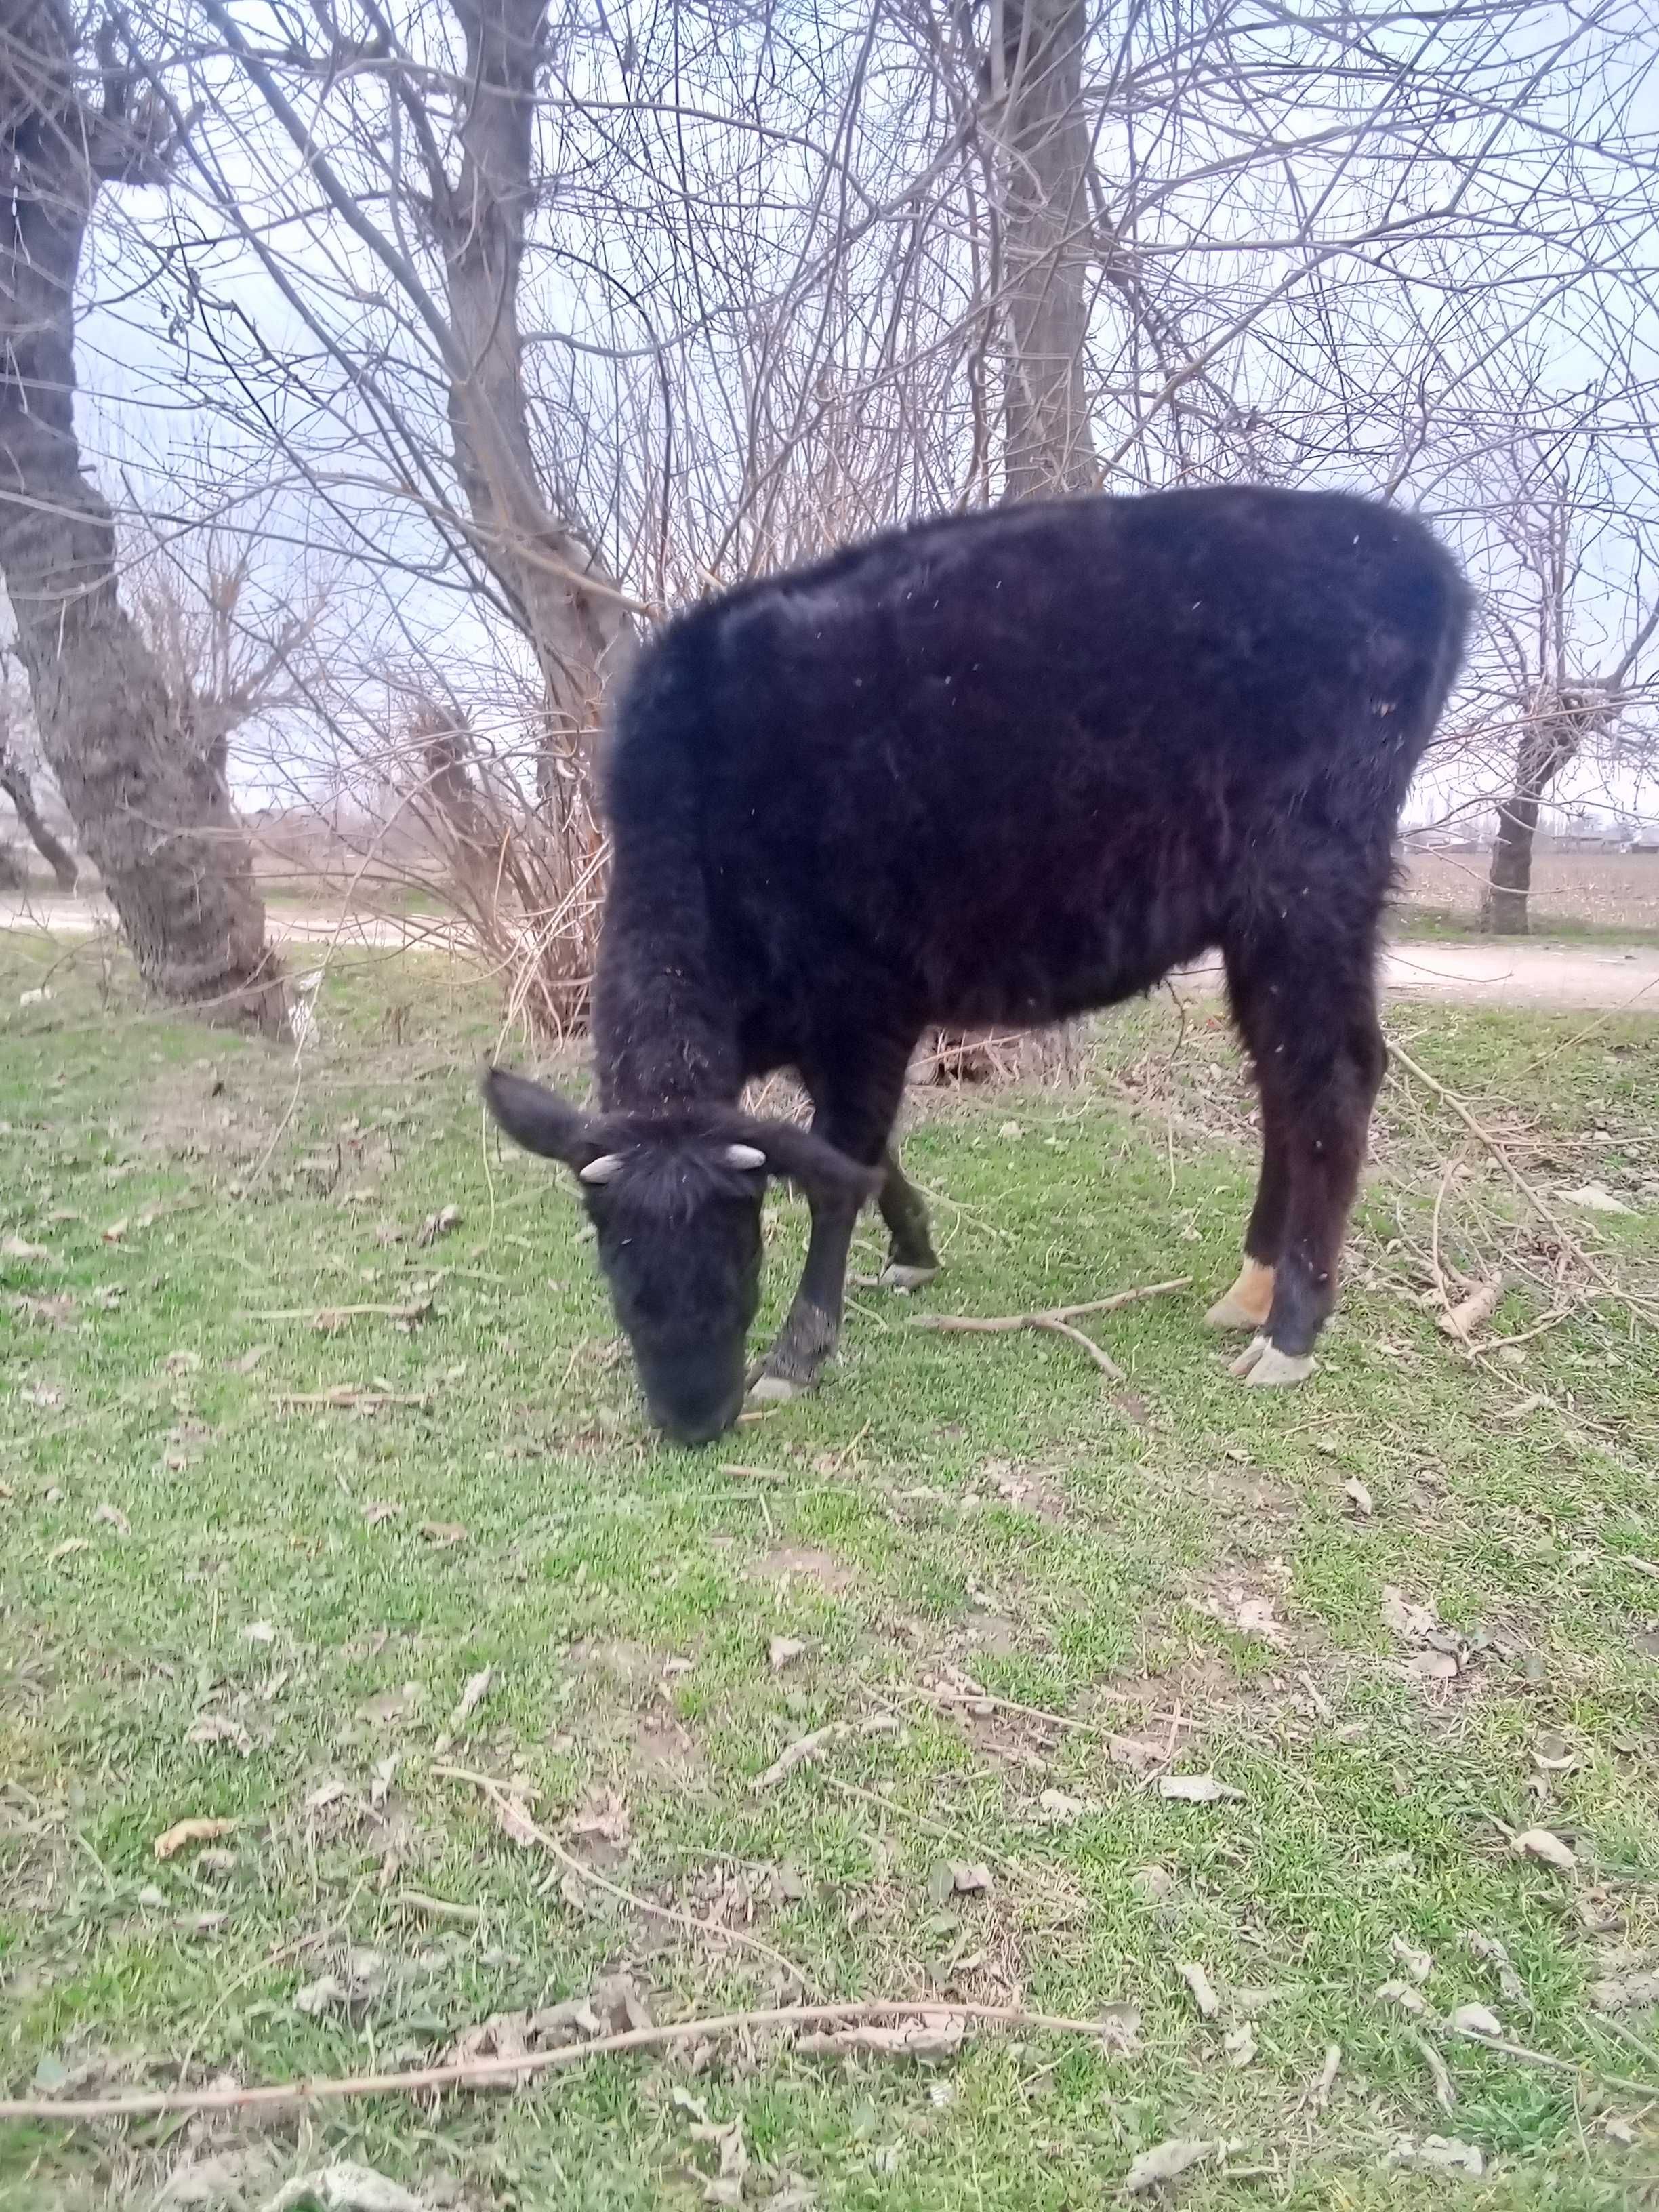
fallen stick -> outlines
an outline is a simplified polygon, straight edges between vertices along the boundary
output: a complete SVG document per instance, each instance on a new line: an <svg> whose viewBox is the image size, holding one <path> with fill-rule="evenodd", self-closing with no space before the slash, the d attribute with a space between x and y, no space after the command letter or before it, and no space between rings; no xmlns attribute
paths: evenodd
<svg viewBox="0 0 1659 2212"><path fill-rule="evenodd" d="M279 1407L325 1408L370 1412L389 1407L426 1408L430 1405L429 1393L404 1394L359 1389L341 1383L318 1393L274 1393L272 1402Z"/></svg>
<svg viewBox="0 0 1659 2212"><path fill-rule="evenodd" d="M504 2081L513 2084L534 2073L586 2063L592 2058L697 2041L718 2035L773 2027L854 2026L887 2020L942 2018L1099 2039L1103 2023L1031 2012L1019 2007L997 2007L915 1999L793 2006L732 2013L626 2031L545 2051L457 2062L381 2074L304 2078L254 2087L163 2091L76 2100L42 2098L0 2100L0 2123L35 2119L80 2126L97 2120L275 2108L297 2104L429 2094Z"/></svg>
<svg viewBox="0 0 1659 2212"><path fill-rule="evenodd" d="M921 1315L909 1317L908 1326L947 1334L1004 1334L1024 1330L1042 1331L1060 1335L1085 1352L1109 1379L1118 1382L1127 1379L1122 1370L1104 1351L1073 1324L1078 1318L1114 1311L1133 1303L1190 1288L1191 1277L1133 1288L1100 1300L1048 1310L989 1317L960 1316Z"/></svg>
<svg viewBox="0 0 1659 2212"><path fill-rule="evenodd" d="M424 1319L431 1311L432 1301L428 1298L404 1304L363 1303L334 1306L306 1306L252 1313L246 1317L263 1323L303 1320L318 1326L335 1326L347 1318L374 1316L408 1321Z"/></svg>
<svg viewBox="0 0 1659 2212"><path fill-rule="evenodd" d="M698 1936L753 1952L782 1971L790 1981L805 1987L805 1977L785 1955L750 1935L646 1900L596 1870L566 1849L532 1820L521 1792L507 1789L489 1776L453 1765L434 1765L430 1771L436 1775L465 1782L482 1790L498 1815L511 1820L508 1832L534 1843L550 1855L572 1877L637 1911Z"/></svg>
<svg viewBox="0 0 1659 2212"><path fill-rule="evenodd" d="M893 1716L882 1716L860 1723L844 1722L830 1723L792 1742L768 1770L750 1784L756 1795L775 1786L799 1767L817 1759L830 1744L854 1736L874 1736L900 1733L902 1723Z"/></svg>

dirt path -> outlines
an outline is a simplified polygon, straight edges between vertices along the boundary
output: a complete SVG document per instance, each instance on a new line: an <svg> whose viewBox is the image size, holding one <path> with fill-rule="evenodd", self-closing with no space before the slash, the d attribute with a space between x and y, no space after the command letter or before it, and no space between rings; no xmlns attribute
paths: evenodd
<svg viewBox="0 0 1659 2212"><path fill-rule="evenodd" d="M1382 981L1390 996L1480 1005L1602 1011L1626 1008L1659 1013L1659 948L1621 949L1615 944L1569 946L1533 941L1508 945L1412 942L1392 945L1385 955ZM269 924L278 940L291 946L441 949L459 942L452 927L438 916L383 917L271 905ZM109 920L107 909L87 901L42 898L30 902L0 897L0 928L43 928L65 935L88 935ZM1187 974L1193 981L1219 981L1219 959L1200 963Z"/></svg>

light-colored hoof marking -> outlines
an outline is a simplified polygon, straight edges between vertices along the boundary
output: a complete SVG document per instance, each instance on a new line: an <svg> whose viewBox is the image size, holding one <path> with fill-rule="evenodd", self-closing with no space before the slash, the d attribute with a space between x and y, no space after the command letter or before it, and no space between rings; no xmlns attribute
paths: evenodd
<svg viewBox="0 0 1659 2212"><path fill-rule="evenodd" d="M750 1405L779 1404L788 1402L803 1395L805 1386L781 1376L763 1375L753 1383L747 1395Z"/></svg>
<svg viewBox="0 0 1659 2212"><path fill-rule="evenodd" d="M878 1287L901 1294L906 1294L933 1280L940 1270L937 1266L923 1267L889 1262L876 1279Z"/></svg>
<svg viewBox="0 0 1659 2212"><path fill-rule="evenodd" d="M1317 1362L1312 1355L1296 1357L1284 1354L1263 1334L1258 1334L1230 1367L1230 1374L1255 1388L1289 1387L1301 1383L1311 1375Z"/></svg>
<svg viewBox="0 0 1659 2212"><path fill-rule="evenodd" d="M1207 1325L1218 1329L1261 1329L1267 1319L1273 1297L1275 1269L1247 1258L1235 1283L1226 1293L1210 1308L1205 1317Z"/></svg>

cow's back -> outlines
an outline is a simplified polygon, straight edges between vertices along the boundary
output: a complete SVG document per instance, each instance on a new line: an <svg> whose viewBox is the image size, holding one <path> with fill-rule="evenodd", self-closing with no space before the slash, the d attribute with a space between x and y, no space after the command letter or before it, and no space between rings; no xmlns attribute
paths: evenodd
<svg viewBox="0 0 1659 2212"><path fill-rule="evenodd" d="M695 837L716 940L736 970L768 993L886 993L926 1019L1041 1020L1129 994L1220 939L1241 902L1364 891L1386 875L1393 823L1455 667L1465 593L1450 559L1409 516L1346 496L1231 488L1000 510L899 532L701 607L664 634L619 720L611 797L619 870L661 843L659 814L676 792L680 838Z"/></svg>

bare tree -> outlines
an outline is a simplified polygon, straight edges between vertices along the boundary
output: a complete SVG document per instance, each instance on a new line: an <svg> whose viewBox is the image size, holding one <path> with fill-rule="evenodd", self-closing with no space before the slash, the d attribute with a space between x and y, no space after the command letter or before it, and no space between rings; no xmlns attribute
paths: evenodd
<svg viewBox="0 0 1659 2212"><path fill-rule="evenodd" d="M21 703L9 678L9 652L0 651L0 790L10 801L24 830L51 869L59 891L68 896L76 889L78 872L75 858L46 819L37 802L32 778L21 741Z"/></svg>
<svg viewBox="0 0 1659 2212"><path fill-rule="evenodd" d="M84 74L74 22L62 0L22 0L0 30L0 560L16 624L16 653L28 677L40 743L147 983L167 998L277 1034L287 1028L287 1002L279 968L269 950L246 842L235 822L221 750L193 744L149 652L122 605L115 586L115 532L108 505L83 474L75 428L75 290L87 228L102 184L157 175L165 136L155 108L134 99L134 75L117 59L113 34L100 35L96 73Z"/></svg>
<svg viewBox="0 0 1659 2212"><path fill-rule="evenodd" d="M1091 489L1098 483L1085 384L1089 319L1087 285L1093 258L1091 214L1092 147L1081 96L1090 19L1085 0L1002 0L1002 38L989 54L994 112L1000 117L1001 241L1007 320L1004 402L1003 495L1011 501Z"/></svg>

